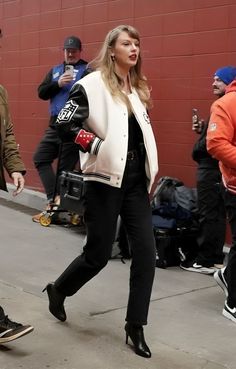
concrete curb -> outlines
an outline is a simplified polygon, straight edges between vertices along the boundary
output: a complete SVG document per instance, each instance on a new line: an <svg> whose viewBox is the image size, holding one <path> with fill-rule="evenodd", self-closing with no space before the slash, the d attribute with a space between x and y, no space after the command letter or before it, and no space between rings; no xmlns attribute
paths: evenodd
<svg viewBox="0 0 236 369"><path fill-rule="evenodd" d="M47 200L45 194L42 193L38 191L34 191L26 188L22 191L22 193L15 197L11 194L15 188L12 184L7 183L7 187L9 192L1 191L0 189L0 198L3 198L10 201L26 206L30 208L41 210L45 208Z"/></svg>

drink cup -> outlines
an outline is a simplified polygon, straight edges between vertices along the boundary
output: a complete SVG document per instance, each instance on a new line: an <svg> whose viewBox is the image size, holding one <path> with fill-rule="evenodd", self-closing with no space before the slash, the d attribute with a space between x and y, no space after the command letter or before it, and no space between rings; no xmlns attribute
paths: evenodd
<svg viewBox="0 0 236 369"><path fill-rule="evenodd" d="M74 72L74 68L73 65L66 65L65 68L65 73L71 76L72 78L73 76Z"/></svg>

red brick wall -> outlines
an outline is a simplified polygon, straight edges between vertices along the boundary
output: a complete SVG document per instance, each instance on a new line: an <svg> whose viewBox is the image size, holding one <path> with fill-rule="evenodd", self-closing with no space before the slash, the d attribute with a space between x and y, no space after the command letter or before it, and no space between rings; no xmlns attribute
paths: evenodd
<svg viewBox="0 0 236 369"><path fill-rule="evenodd" d="M160 166L160 175L167 175L179 177L188 185L195 185L195 165L191 158L191 150L196 136L191 130L191 109L197 107L202 117L207 117L212 99L211 85L213 72L220 66L236 63L236 0L69 0L0 0L0 26L2 33L0 40L0 82L7 87L17 140L20 144L21 152L28 170L27 187L42 190L39 179L32 162L32 155L48 123L48 103L37 99L37 86L51 66L62 60L62 44L65 37L72 34L78 35L82 39L84 46L83 57L88 60L95 55L107 31L118 24L127 23L135 25L140 31L142 38L142 51L144 62L144 70L152 87L152 94L154 101L154 107L151 114L159 150Z"/></svg>

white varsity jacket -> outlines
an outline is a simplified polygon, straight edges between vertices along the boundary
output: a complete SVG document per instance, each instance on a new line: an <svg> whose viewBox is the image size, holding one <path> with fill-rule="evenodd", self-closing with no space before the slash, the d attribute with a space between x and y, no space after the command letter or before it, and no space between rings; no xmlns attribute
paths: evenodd
<svg viewBox="0 0 236 369"><path fill-rule="evenodd" d="M128 111L126 105L120 101L116 101L111 95L104 82L99 71L95 71L83 78L72 86L68 101L65 106L58 115L57 126L59 134L64 140L69 139L75 140L75 137L81 129L91 132L96 136L88 152L84 152L80 151L81 167L85 180L92 180L102 182L120 189L126 163L128 143ZM146 151L146 156L145 167L147 179L147 187L150 192L158 170L158 164L156 144L149 118L145 107L140 100L138 95L134 88L128 97L132 106L132 110L139 124L143 134L143 138Z"/></svg>

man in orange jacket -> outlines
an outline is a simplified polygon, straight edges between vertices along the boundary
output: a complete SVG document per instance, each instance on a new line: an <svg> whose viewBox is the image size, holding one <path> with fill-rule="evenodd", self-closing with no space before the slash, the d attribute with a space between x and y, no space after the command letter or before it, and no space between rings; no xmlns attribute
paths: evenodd
<svg viewBox="0 0 236 369"><path fill-rule="evenodd" d="M225 242L226 224L226 215L224 201L221 191L221 173L219 169L219 165L218 160L212 157L207 151L206 144L206 140L209 118L205 121L199 118L195 111L192 118L193 120L193 130L201 135L194 145L192 153L192 158L198 163L196 175L197 181L198 214L199 216L199 231L197 239L198 247L198 251L194 260L187 260L182 262L180 266L183 270L211 275L218 269L222 268L224 259L223 248ZM216 70L213 77L213 94L219 99L224 95L227 87L236 77L236 68L232 66L223 66Z"/></svg>
<svg viewBox="0 0 236 369"><path fill-rule="evenodd" d="M215 272L214 277L217 282L224 291L226 295L226 299L223 310L223 315L234 322L236 322L236 79L226 88L226 92L224 96L213 103L211 110L211 115L208 128L207 137L207 149L212 156L219 160L219 164L222 175L223 189L225 204L231 228L232 238L232 245L230 249L229 257L227 267Z"/></svg>

